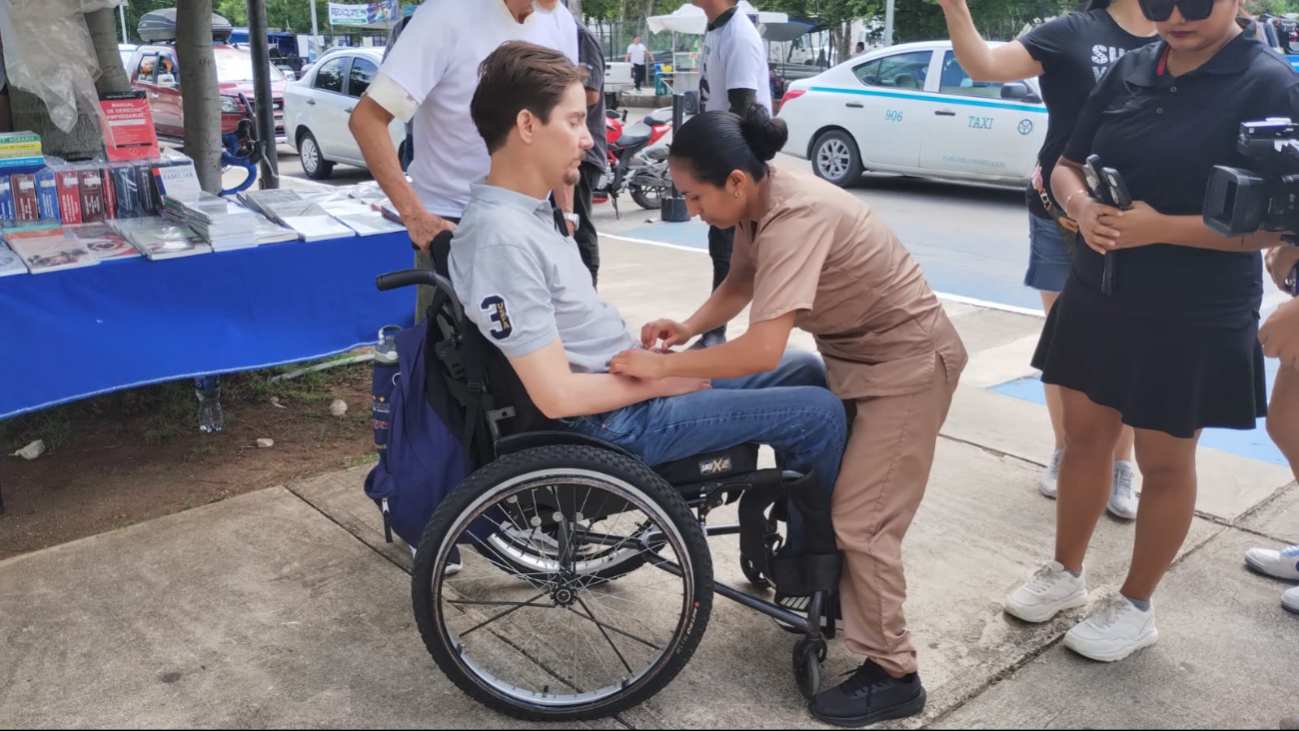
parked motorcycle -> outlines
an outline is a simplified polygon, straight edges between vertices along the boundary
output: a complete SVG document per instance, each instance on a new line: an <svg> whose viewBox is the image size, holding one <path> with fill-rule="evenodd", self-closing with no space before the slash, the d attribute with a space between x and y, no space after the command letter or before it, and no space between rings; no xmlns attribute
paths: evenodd
<svg viewBox="0 0 1299 731"><path fill-rule="evenodd" d="M663 147L652 147L672 130L672 114L670 108L655 111L636 124L626 127L627 112L606 112L606 129L608 144L608 171L601 179L594 192L593 198L596 203L611 201L619 218L618 197L627 192L636 203L644 209L655 210L661 207L663 198L670 194L671 182L667 159L668 151Z"/></svg>

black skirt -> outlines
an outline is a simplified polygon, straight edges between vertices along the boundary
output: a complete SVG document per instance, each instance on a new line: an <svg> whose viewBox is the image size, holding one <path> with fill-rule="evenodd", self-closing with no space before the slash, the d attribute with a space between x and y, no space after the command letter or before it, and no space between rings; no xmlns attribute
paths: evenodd
<svg viewBox="0 0 1299 731"><path fill-rule="evenodd" d="M1150 308L1104 294L1079 281L1077 274L1071 277L1048 319L1032 364L1043 373L1042 382L1081 392L1096 404L1120 411L1124 424L1188 439L1205 427L1251 430L1268 413L1263 351L1258 339L1259 304L1216 310L1210 318L1181 309Z"/></svg>

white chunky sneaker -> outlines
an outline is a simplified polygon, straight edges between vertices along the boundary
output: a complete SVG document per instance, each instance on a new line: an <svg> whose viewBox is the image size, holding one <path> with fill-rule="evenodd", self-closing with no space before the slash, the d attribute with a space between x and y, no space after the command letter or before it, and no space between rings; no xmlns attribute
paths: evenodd
<svg viewBox="0 0 1299 731"><path fill-rule="evenodd" d="M444 576L450 577L460 573L463 569L463 562L458 548L454 548L448 560ZM417 547L410 546L413 559L417 556Z"/></svg>
<svg viewBox="0 0 1299 731"><path fill-rule="evenodd" d="M1039 481L1039 490L1043 496L1053 500L1056 499L1058 492L1058 481L1059 469L1063 454L1063 450L1057 450L1054 454L1050 466L1045 473L1042 474Z"/></svg>
<svg viewBox="0 0 1299 731"><path fill-rule="evenodd" d="M1064 642L1065 647L1084 657L1095 661L1108 663L1123 660L1137 651L1154 645L1158 639L1153 606L1149 611L1141 611L1122 595L1116 595L1105 602L1093 616L1067 633Z"/></svg>
<svg viewBox="0 0 1299 731"><path fill-rule="evenodd" d="M1137 519L1139 498L1133 490L1134 470L1134 463L1127 461L1119 461L1114 463L1112 490L1107 509L1113 516L1122 520L1131 521Z"/></svg>
<svg viewBox="0 0 1299 731"><path fill-rule="evenodd" d="M1299 587L1295 587L1287 591L1282 598L1282 605L1285 610L1294 614L1299 615Z"/></svg>
<svg viewBox="0 0 1299 731"><path fill-rule="evenodd" d="M1038 572L1031 581L1009 595L1005 603L1004 612L1026 622L1037 624L1048 622L1061 612L1085 607L1088 602L1085 574L1076 578L1059 563L1054 561Z"/></svg>
<svg viewBox="0 0 1299 731"><path fill-rule="evenodd" d="M1270 577L1292 582L1299 582L1299 544L1280 550L1252 549L1247 552L1246 563L1251 570Z"/></svg>

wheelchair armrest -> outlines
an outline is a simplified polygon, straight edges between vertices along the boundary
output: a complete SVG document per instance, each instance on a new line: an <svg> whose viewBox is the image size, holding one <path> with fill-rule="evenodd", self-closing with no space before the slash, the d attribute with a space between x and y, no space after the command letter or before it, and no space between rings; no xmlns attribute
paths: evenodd
<svg viewBox="0 0 1299 731"><path fill-rule="evenodd" d="M376 280L376 286L381 291L385 291L419 285L431 286L443 292L452 310L457 322L464 322L464 314L462 306L450 282L444 277L432 271L426 270L411 269L379 275Z"/></svg>

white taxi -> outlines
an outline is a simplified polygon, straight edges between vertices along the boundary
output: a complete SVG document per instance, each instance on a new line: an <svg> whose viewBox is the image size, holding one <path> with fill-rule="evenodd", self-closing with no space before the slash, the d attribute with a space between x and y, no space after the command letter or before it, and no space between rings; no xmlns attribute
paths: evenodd
<svg viewBox="0 0 1299 731"><path fill-rule="evenodd" d="M1004 84L972 81L957 61L949 41L898 45L856 57L813 78L794 82L784 97L779 115L788 124L790 136L785 153L810 160L817 176L841 186L855 182L865 170L993 184L1024 184L1032 175L1047 129L1047 114L1036 79Z"/></svg>

